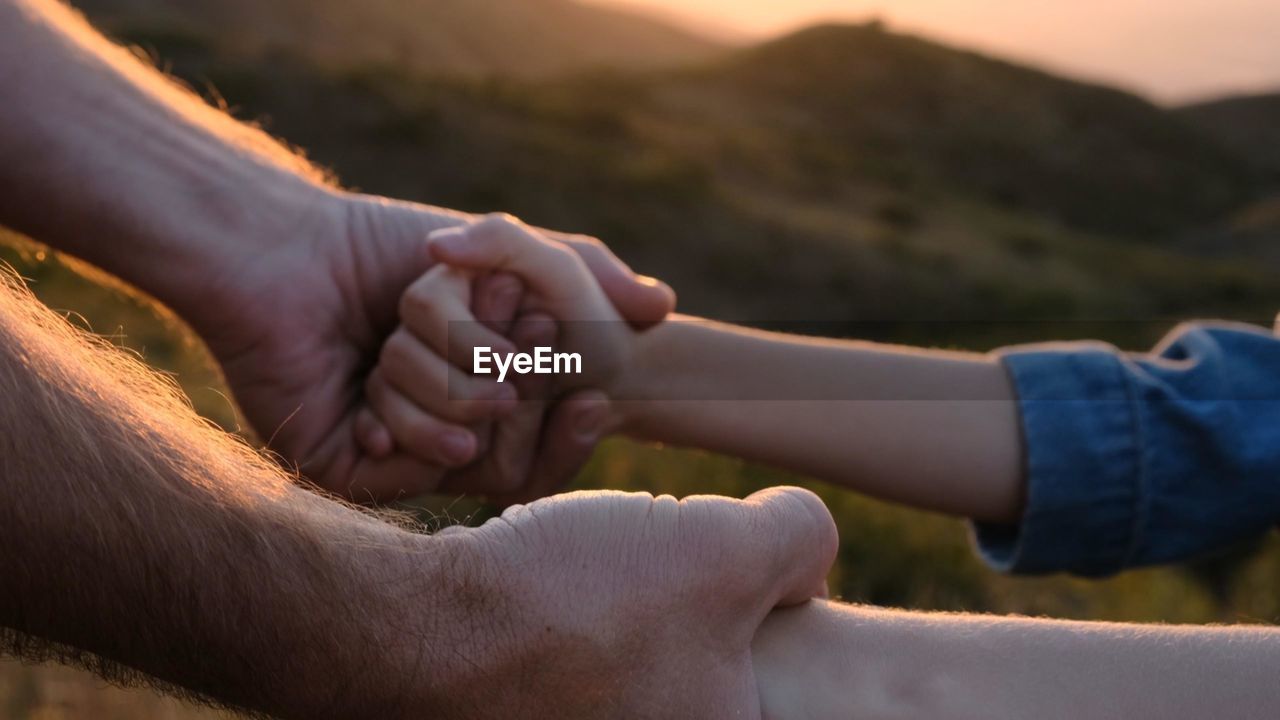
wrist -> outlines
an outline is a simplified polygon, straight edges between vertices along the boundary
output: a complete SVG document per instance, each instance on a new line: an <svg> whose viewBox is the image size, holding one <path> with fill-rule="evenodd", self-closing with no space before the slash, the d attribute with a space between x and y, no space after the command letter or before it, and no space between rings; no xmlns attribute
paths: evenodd
<svg viewBox="0 0 1280 720"><path fill-rule="evenodd" d="M641 439L654 439L652 427L661 423L661 413L667 401L679 399L677 384L671 378L682 373L688 374L688 369L678 367L673 352L682 330L681 325L687 324L690 318L681 315L673 317L651 328L635 333L630 353L611 384L605 390L610 398L611 416L607 425L611 432L628 435Z"/></svg>
<svg viewBox="0 0 1280 720"><path fill-rule="evenodd" d="M154 159L154 166L133 168L137 176L124 183L106 172L88 176L78 198L64 201L67 212L47 220L15 218L18 229L125 282L155 298L186 318L233 301L238 277L268 255L289 244L341 230L345 213L342 193L298 172L238 157L204 164L167 157Z"/></svg>
<svg viewBox="0 0 1280 720"><path fill-rule="evenodd" d="M429 536L398 532L394 539L355 553L364 556L351 564L360 568L353 574L351 614L331 621L349 625L348 647L362 650L341 655L351 666L340 668L330 666L326 672L352 679L348 686L358 691L348 698L335 700L324 713L349 701L353 716L412 718L427 715L451 719L463 691L492 683L498 672L485 673L496 665L492 650L500 646L495 640L501 623L498 598L504 597L472 532L463 530Z"/></svg>
<svg viewBox="0 0 1280 720"><path fill-rule="evenodd" d="M406 717L421 717L423 713L446 720L474 716L475 708L518 706L529 687L511 681L513 677L539 677L540 693L552 692L552 667L565 661L567 649L559 638L563 608L544 603L549 572L546 565L522 552L524 544L502 530L510 526L492 521L481 528L454 528L431 537L418 537L416 555L436 558L440 571L429 580L430 589L411 590L402 596L407 605L385 622L403 629L405 612L424 616L422 624L409 632L399 631L394 665L384 672L408 701ZM410 557L408 572L418 562Z"/></svg>
<svg viewBox="0 0 1280 720"><path fill-rule="evenodd" d="M208 194L219 199L208 204L206 211L175 218L174 210L158 210L150 231L138 240L147 259L129 258L117 268L111 259L85 258L153 296L194 325L200 325L210 311L243 306L255 286L251 279L280 264L271 260L291 254L305 262L305 247L338 238L347 228L346 200L341 192L296 176L264 174L237 183L214 180Z"/></svg>

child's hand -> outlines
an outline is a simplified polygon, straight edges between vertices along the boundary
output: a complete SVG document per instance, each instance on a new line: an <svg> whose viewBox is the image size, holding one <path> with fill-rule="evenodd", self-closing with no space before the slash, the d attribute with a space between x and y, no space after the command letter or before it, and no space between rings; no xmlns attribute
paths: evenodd
<svg viewBox="0 0 1280 720"><path fill-rule="evenodd" d="M556 321L560 337L554 352L580 355L580 372L557 372L553 377L553 387L558 391L587 387L609 391L632 356L636 334L616 310L582 259L571 248L509 217L494 216L471 226L439 231L430 237L431 252L444 268L439 269L437 284L450 275L456 276L451 293L456 299L474 273L502 272L517 276L526 286L522 313L544 314ZM470 372L477 357L476 348L491 347L490 357L511 351L495 346L471 314L466 303L455 300L442 307L452 322L434 322L429 342L435 348L447 347L452 364ZM497 372L497 361L485 363ZM430 283L433 270L422 282ZM502 386L513 378L508 373Z"/></svg>
<svg viewBox="0 0 1280 720"><path fill-rule="evenodd" d="M519 427L541 418L543 402L566 390L584 387L606 389L621 367L634 332L620 316L576 251L505 216L495 216L468 227L432 235L429 246L439 263L407 289L400 304L401 327L389 338L365 389L370 409L356 426L361 445L374 456L384 455L396 444L422 461L452 468L464 466L485 452L490 430L487 422L503 418L493 431L500 436L510 423L509 436L522 434ZM500 383L496 375L473 375L474 348L489 348L492 355L503 356L549 346L582 355L582 374L551 376L507 374ZM497 278L510 282L518 299L520 319L511 324L516 305L502 302L504 317L488 317L472 295L480 283L492 288ZM454 487L471 491L506 492L511 482L494 482L482 489L469 479ZM536 452L525 440L537 440L537 432L521 439L520 457ZM536 401L509 416L519 394L519 399Z"/></svg>
<svg viewBox="0 0 1280 720"><path fill-rule="evenodd" d="M517 402L516 388L484 378L471 377L447 363L449 348L432 344L439 326L447 326L452 318L464 312L471 316L469 306L477 304L485 323L469 323L460 330L474 333L473 340L505 349L516 347L503 333L521 337L546 337L555 330L545 323L512 322L523 294L522 284L514 276L486 276L473 284L466 276L444 266L435 266L407 288L400 301L401 324L384 343L377 365L370 373L365 386L366 408L356 422L357 440L372 457L386 457L396 445L419 461L445 468L457 468L469 463L485 451L489 434L488 421L508 414Z"/></svg>

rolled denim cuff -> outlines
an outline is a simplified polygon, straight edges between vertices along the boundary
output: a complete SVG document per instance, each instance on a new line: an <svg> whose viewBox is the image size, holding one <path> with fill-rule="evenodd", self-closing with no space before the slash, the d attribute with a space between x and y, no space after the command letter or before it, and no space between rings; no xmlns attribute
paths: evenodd
<svg viewBox="0 0 1280 720"><path fill-rule="evenodd" d="M1016 387L1025 451L1026 502L1022 517L1015 526L974 523L973 536L981 557L993 568L1009 573L1040 574L1063 571L1086 576L1104 576L1125 568L1139 539L1142 496L1141 480L1142 434L1123 356L1112 347L1096 343L1067 343L1009 348L997 353Z"/></svg>

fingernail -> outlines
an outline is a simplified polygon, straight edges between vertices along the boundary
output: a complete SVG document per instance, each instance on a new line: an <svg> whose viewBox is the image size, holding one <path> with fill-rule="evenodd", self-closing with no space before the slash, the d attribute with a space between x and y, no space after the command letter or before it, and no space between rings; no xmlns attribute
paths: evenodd
<svg viewBox="0 0 1280 720"><path fill-rule="evenodd" d="M459 464L467 462L472 457L474 440L470 433L458 430L450 430L445 433L441 441L443 450L446 460L452 463Z"/></svg>
<svg viewBox="0 0 1280 720"><path fill-rule="evenodd" d="M584 409L578 416L574 425L574 431L577 438L580 442L589 443L597 441L602 432L607 413L607 408L601 404Z"/></svg>
<svg viewBox="0 0 1280 720"><path fill-rule="evenodd" d="M461 238L465 237L467 229L465 225L440 229L429 233L427 239L429 247L449 246L455 243Z"/></svg>
<svg viewBox="0 0 1280 720"><path fill-rule="evenodd" d="M459 236L465 233L467 225L456 225L448 227L437 229L428 233L428 239L434 241L451 237Z"/></svg>

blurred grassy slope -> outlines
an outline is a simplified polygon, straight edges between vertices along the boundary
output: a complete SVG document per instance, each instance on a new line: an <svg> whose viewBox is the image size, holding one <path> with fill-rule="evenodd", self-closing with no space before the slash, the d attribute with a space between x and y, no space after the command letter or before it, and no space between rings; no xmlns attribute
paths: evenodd
<svg viewBox="0 0 1280 720"><path fill-rule="evenodd" d="M1227 98L1199 103L1179 108L1178 112L1202 131L1218 140L1222 145L1276 179L1280 179L1280 92Z"/></svg>
<svg viewBox="0 0 1280 720"><path fill-rule="evenodd" d="M360 189L480 211L505 208L545 225L597 233L646 272L671 279L691 311L738 319L811 321L920 319L990 321L1070 319L1146 320L1208 313L1269 318L1277 287L1275 275L1236 255L1207 261L1180 253L1174 240L1201 232L1266 192L1245 164L1171 114L1131 96L1058 79L870 27L821 28L681 72L593 74L534 84L425 78L382 66L323 72L282 57L269 70L225 61L209 50L164 53L178 73L200 84L210 81L245 118L259 118ZM761 75L830 78L800 94ZM1069 112L1089 117L1074 134L1049 118ZM983 94L955 86L954 73L987 91L978 111L965 104ZM842 72L867 66L883 69L855 83ZM1063 152L1074 135L1087 137L1077 152ZM807 41L836 50L806 54Z"/></svg>
<svg viewBox="0 0 1280 720"><path fill-rule="evenodd" d="M1221 146L1247 162L1273 186L1280 183L1280 92L1227 98L1195 104L1178 109L1179 114L1202 132L1218 141ZM1280 193L1272 193L1237 210L1225 221L1209 231L1188 239L1187 248L1208 256L1249 256L1269 267L1280 265Z"/></svg>
<svg viewBox="0 0 1280 720"><path fill-rule="evenodd" d="M1135 96L1104 87L1071 81L988 57L885 31L880 25L834 26L814 27L739 54L679 83L686 98L695 94L700 112L719 122L762 127L801 143L821 139L808 147L800 146L798 157L827 166L813 180L878 171L884 179L911 186L938 184L1089 230L1156 236L1185 229L1191 223L1210 221L1248 195L1253 180L1236 157L1220 149L1172 115Z"/></svg>
<svg viewBox="0 0 1280 720"><path fill-rule="evenodd" d="M214 39L151 30L128 38L154 50L194 87L214 86L242 118L259 120L361 189L480 211L508 209L536 223L599 234L642 271L671 279L688 311L750 321L792 320L823 331L982 349L1006 342L1090 335L1137 348L1150 343L1174 319L1198 314L1268 320L1280 295L1280 279L1272 268L1228 247L1210 256L1185 249L1270 193L1254 166L1177 115L1113 90L1079 84L868 26L820 28L678 71L587 74L536 83L430 77L386 64L323 64L277 52L268 63L226 50ZM994 576L971 557L964 525L807 483L824 494L844 537L832 588L848 599L909 607L1169 622L1276 621L1280 616L1280 545L1275 539L1184 568L1143 571L1096 584L1064 578L1017 580ZM78 279L58 262L32 248L5 256L38 281L33 287L50 305L82 311L99 332L125 327L120 341L177 374L201 411L235 427L200 347L133 301ZM649 448L614 440L597 456L577 486L737 494L801 478L709 454ZM61 670L0 671L0 706L23 718L50 704ZM137 716L164 716L140 699ZM84 704L66 717L98 716Z"/></svg>

